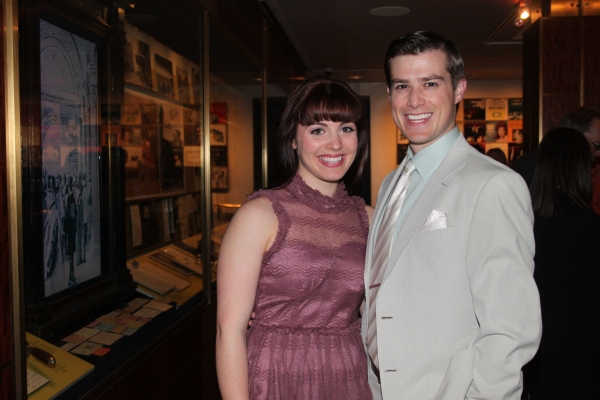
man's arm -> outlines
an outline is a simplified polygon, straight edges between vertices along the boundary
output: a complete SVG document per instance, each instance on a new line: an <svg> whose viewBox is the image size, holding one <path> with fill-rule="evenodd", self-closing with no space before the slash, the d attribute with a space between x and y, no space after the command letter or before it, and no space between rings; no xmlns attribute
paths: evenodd
<svg viewBox="0 0 600 400"><path fill-rule="evenodd" d="M467 262L475 314L481 327L474 343L473 380L467 394L467 399L519 399L522 388L521 369L536 353L541 337L541 314L538 290L533 279L534 257L533 217L530 199L526 184L516 173L501 171L492 176L484 185L477 199L469 232Z"/></svg>

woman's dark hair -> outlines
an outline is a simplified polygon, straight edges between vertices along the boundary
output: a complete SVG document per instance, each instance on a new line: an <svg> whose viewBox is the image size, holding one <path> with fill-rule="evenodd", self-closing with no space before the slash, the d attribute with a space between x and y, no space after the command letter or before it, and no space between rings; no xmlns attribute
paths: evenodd
<svg viewBox="0 0 600 400"><path fill-rule="evenodd" d="M565 206L564 202L570 202L581 207L588 208L592 197L591 156L589 143L583 134L576 129L559 127L551 130L545 135L540 144L537 155L536 166L531 189L531 195L534 214L536 218L545 219L551 218Z"/></svg>
<svg viewBox="0 0 600 400"><path fill-rule="evenodd" d="M491 158L504 165L507 165L507 158L504 152L504 151L499 148L493 148L489 150L485 153L485 154Z"/></svg>
<svg viewBox="0 0 600 400"><path fill-rule="evenodd" d="M293 142L297 134L297 129L299 125L307 126L322 121L327 121L348 123L352 122L356 125L358 142L356 158L342 180L350 191L359 182L368 153L368 134L362 119L363 113L361 101L355 92L345 83L321 76L305 79L289 96L285 107L280 119L279 127L275 140L276 153L278 158L277 162L280 172L278 180L271 187L276 187L284 185L292 180L298 169L299 165L298 155L293 147Z"/></svg>

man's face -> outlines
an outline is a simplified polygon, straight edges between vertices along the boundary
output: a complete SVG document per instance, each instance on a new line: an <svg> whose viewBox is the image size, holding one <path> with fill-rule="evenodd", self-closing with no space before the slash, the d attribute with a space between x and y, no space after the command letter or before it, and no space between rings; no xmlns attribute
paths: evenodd
<svg viewBox="0 0 600 400"><path fill-rule="evenodd" d="M408 139L414 153L430 145L446 133L453 129L455 124L456 103L460 102L466 89L466 82L463 78L458 84L455 91L452 87L451 77L446 68L446 55L441 51L436 50L414 55L403 55L393 58L390 63L391 85L388 89L393 119L398 127Z"/></svg>
<svg viewBox="0 0 600 400"><path fill-rule="evenodd" d="M592 120L588 130L585 132L585 136L590 143L591 149L592 158L595 159L600 157L600 119L597 118Z"/></svg>

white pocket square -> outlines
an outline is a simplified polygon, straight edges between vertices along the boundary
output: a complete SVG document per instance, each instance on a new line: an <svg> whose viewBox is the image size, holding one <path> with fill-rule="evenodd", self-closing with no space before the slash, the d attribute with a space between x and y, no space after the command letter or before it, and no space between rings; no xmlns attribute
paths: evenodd
<svg viewBox="0 0 600 400"><path fill-rule="evenodd" d="M446 213L433 209L425 222L418 230L423 231L441 229L447 228L447 222Z"/></svg>

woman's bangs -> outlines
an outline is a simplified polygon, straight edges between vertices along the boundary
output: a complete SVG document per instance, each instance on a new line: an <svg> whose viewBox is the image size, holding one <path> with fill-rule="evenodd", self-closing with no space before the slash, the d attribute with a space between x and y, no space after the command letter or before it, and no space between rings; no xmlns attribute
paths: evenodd
<svg viewBox="0 0 600 400"><path fill-rule="evenodd" d="M314 93L305 99L305 105L297 109L304 111L298 117L299 124L306 126L322 121L343 122L356 122L360 119L362 112L362 107L355 97L349 96L346 92L338 93L329 93L325 96L321 93Z"/></svg>

